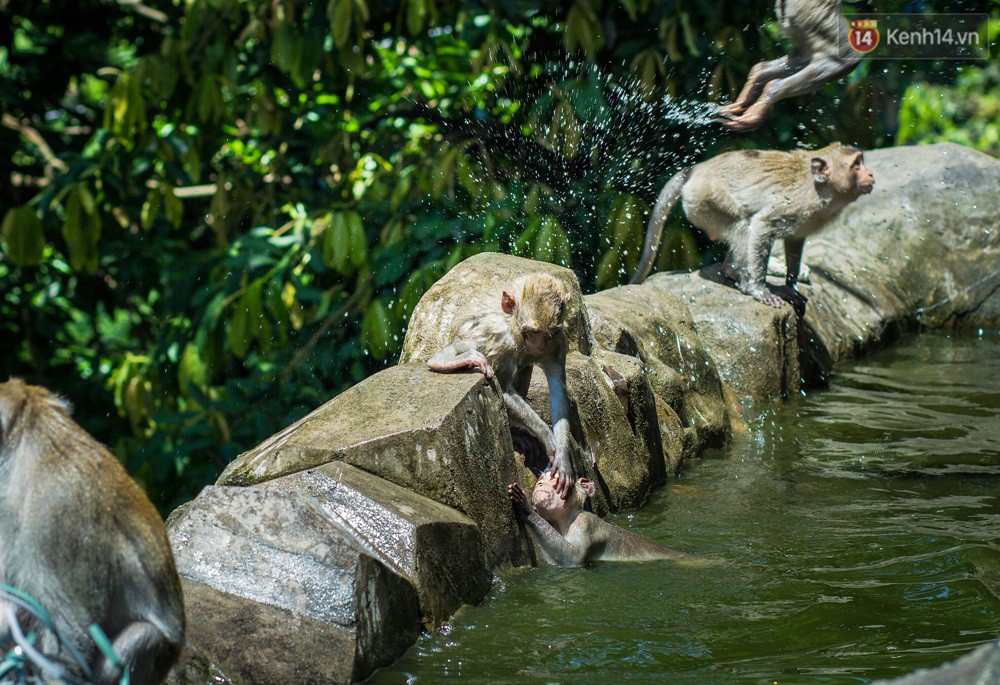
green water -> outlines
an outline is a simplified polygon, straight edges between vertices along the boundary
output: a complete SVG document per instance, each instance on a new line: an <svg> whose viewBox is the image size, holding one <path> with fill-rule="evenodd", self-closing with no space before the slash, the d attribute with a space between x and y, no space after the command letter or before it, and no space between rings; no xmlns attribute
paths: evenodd
<svg viewBox="0 0 1000 685"><path fill-rule="evenodd" d="M858 683L948 661L1000 634L1000 334L975 335L923 334L860 362L840 368L830 388L778 409L754 426L747 440L693 463L679 479L658 490L642 510L609 519L673 546L726 561L717 567L694 570L663 563L601 564L585 569L538 568L504 571L484 605L463 610L443 632L423 636L401 661L373 678L378 683L432 683L449 676L470 682L589 683Z"/></svg>

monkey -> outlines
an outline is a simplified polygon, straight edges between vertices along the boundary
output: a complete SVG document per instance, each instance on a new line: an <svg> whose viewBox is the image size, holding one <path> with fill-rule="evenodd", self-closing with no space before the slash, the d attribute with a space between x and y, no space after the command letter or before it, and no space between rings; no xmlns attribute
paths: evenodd
<svg viewBox="0 0 1000 685"><path fill-rule="evenodd" d="M537 480L530 502L518 483L511 483L507 492L517 517L530 528L547 562L560 566L582 566L593 560L616 561L695 560L694 555L666 547L640 535L609 523L592 513L583 510L588 498L593 496L596 490L594 482L585 477L577 480L568 498L564 498L555 491L555 478L547 471Z"/></svg>
<svg viewBox="0 0 1000 685"><path fill-rule="evenodd" d="M81 655L90 673L75 674L93 683L117 683L126 668L133 685L159 684L177 658L183 642L185 622L181 585L162 519L139 485L128 475L118 460L72 419L69 403L46 389L13 379L0 384L0 582L33 596L53 619L56 630L68 638L71 648ZM42 635L40 651L48 658L61 658L52 652L57 643L32 616L23 625L10 603L0 608L0 644L23 633L21 624ZM97 625L110 640L116 660L102 654L88 637L89 626Z"/></svg>
<svg viewBox="0 0 1000 685"><path fill-rule="evenodd" d="M775 13L782 32L792 43L792 54L773 60L760 62L751 69L746 83L735 101L719 110L721 116L729 120L723 124L733 131L748 131L759 127L773 105L779 100L812 92L851 73L861 60L861 55L851 47L848 38L848 23L841 13L841 0L775 0Z"/></svg>
<svg viewBox="0 0 1000 685"><path fill-rule="evenodd" d="M776 238L784 239L787 270L785 291L792 304L804 304L805 300L796 290L804 242L807 237L819 231L847 205L873 190L874 177L865 165L862 152L855 148L836 143L818 150L770 151L747 150L728 152L679 172L664 186L651 213L644 248L631 284L642 283L655 259L666 215L680 196L686 217L714 241L725 240L730 248L722 271L744 293L772 307L781 307L782 297L768 290L765 279L770 252Z"/></svg>
<svg viewBox="0 0 1000 685"><path fill-rule="evenodd" d="M569 407L566 389L567 319L571 297L570 289L560 279L547 274L536 273L518 278L499 298L499 309L460 319L454 327L451 336L454 341L427 361L432 370L446 372L464 368L475 368L489 378L497 378L511 423L524 429L539 440L545 448L550 466L557 478L556 490L567 497L576 478L570 455ZM550 398L551 429L525 399L533 365L539 366L546 376Z"/></svg>

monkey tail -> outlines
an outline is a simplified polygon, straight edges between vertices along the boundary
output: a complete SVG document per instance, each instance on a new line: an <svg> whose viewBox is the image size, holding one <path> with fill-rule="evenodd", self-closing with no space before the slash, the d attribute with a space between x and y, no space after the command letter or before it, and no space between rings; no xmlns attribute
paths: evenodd
<svg viewBox="0 0 1000 685"><path fill-rule="evenodd" d="M651 269L656 257L662 235L663 226L667 216L678 199L691 171L690 167L680 171L669 180L660 193L651 213L642 254L635 272L630 282L632 284L639 284L643 282Z"/></svg>

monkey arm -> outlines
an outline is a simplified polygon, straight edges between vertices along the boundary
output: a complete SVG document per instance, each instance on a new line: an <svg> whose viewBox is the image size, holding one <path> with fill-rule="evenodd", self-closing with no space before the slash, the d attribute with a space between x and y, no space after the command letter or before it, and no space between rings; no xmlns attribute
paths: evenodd
<svg viewBox="0 0 1000 685"><path fill-rule="evenodd" d="M549 558L559 566L582 566L586 559L586 550L572 544L565 538L547 521L532 510L527 516L525 520L533 534L538 544Z"/></svg>
<svg viewBox="0 0 1000 685"><path fill-rule="evenodd" d="M462 368L476 368L488 378L493 378L495 374L493 369L487 358L470 343L466 341L459 341L447 346L428 360L428 366L433 370L443 372L453 371Z"/></svg>
<svg viewBox="0 0 1000 685"><path fill-rule="evenodd" d="M569 453L570 439L568 397L566 391L565 364L565 358L563 354L561 360L552 360L545 364L544 369L548 383L550 399L550 413L553 424L553 431L555 443L555 458L552 466L567 478L567 488L572 486L576 479Z"/></svg>
<svg viewBox="0 0 1000 685"><path fill-rule="evenodd" d="M767 221L755 215L751 220L747 229L747 236L742 247L744 253L740 257L743 271L740 275L739 290L763 303L773 307L780 307L783 300L768 290L766 280L767 264L772 246L776 236L774 227Z"/></svg>
<svg viewBox="0 0 1000 685"><path fill-rule="evenodd" d="M512 389L505 389L503 393L504 403L510 417L514 422L523 427L542 442L546 450L547 455L551 461L552 457L556 452L556 442L553 436L553 432L540 416L534 410L521 395Z"/></svg>

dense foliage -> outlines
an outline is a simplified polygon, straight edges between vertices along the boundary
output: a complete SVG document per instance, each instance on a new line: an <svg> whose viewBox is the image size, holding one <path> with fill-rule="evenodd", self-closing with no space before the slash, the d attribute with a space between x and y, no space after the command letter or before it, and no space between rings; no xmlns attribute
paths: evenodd
<svg viewBox="0 0 1000 685"><path fill-rule="evenodd" d="M729 137L707 121L705 103L731 98L753 61L783 52L768 2L649 0L331 0L321 3L304 0L36 0L0 3L0 90L4 105L0 142L4 181L0 189L0 376L16 374L59 390L76 403L79 420L113 448L166 509L214 478L230 458L396 358L409 313L423 292L455 263L479 250L501 250L571 265L587 290L617 284L635 265L649 203L669 172L725 147L819 145L835 138L869 147L891 144L904 121L900 139L961 138L983 128L984 148L996 153L996 65L866 63L844 82L780 106L760 134ZM704 240L673 219L659 268L696 266ZM877 9L958 10L955 2L879 2ZM915 82L927 93L947 94L938 105L916 105ZM975 94L984 82L993 90L989 106Z"/></svg>

